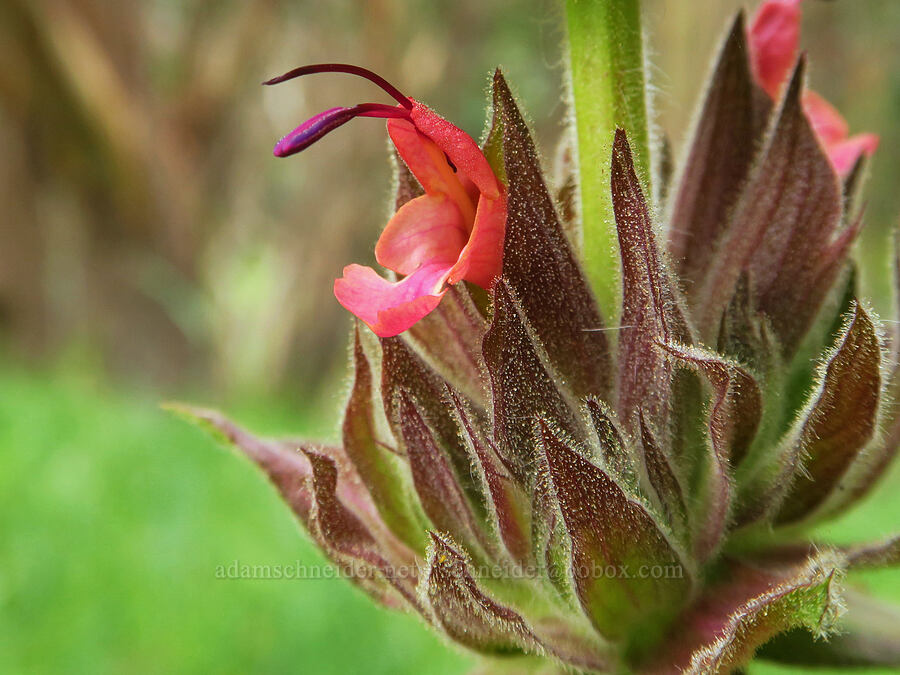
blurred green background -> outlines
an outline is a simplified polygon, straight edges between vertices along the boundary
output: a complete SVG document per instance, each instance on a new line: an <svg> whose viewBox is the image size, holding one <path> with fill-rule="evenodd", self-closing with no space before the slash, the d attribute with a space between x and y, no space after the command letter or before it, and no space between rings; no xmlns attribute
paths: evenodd
<svg viewBox="0 0 900 675"><path fill-rule="evenodd" d="M373 87L342 76L320 76L269 90L259 81L301 63L334 60L366 64L477 136L483 128L488 74L501 64L530 116L550 166L563 119L560 11L555 1L387 0L317 2L261 0L0 0L0 496L0 673L460 673L471 667L471 658L442 644L412 618L377 609L345 581L217 580L216 567L237 561L253 565L322 564L266 482L246 461L221 450L207 437L157 409L160 400L175 398L218 406L259 432L333 437L343 396L348 318L331 296L331 282L346 262L371 262L371 247L385 219L390 177L382 124L360 119L292 161L272 159L270 145L294 124L327 107L371 99ZM897 0L808 1L804 41L812 62L811 82L845 112L854 130L875 130L883 139L868 182L867 230L858 251L867 294L884 315L892 316L888 240L900 213L900 54L896 46L900 9ZM648 0L646 14L659 127L680 149L716 43L738 2ZM897 470L868 504L822 533L841 542L879 536L898 528L900 505ZM861 580L900 602L900 574L878 573Z"/></svg>

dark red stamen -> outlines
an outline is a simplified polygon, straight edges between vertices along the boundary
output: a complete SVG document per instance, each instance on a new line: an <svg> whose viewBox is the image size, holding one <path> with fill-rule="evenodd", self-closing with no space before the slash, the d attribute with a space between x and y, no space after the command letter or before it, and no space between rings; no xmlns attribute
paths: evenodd
<svg viewBox="0 0 900 675"><path fill-rule="evenodd" d="M282 75L263 82L264 85L273 85L305 75L328 72L346 73L362 77L377 85L396 100L399 104L408 109L412 109L412 104L406 96L385 79L373 72L363 67L348 64L332 63L314 64L296 68Z"/></svg>

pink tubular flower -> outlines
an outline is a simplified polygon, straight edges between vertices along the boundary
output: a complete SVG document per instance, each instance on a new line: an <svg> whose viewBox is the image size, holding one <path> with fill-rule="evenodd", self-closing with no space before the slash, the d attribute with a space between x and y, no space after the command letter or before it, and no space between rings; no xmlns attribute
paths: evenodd
<svg viewBox="0 0 900 675"><path fill-rule="evenodd" d="M788 78L797 58L801 15L800 0L765 0L760 7L749 30L749 41L752 65L756 81L773 99L777 99L781 88ZM807 117L818 136L836 172L842 177L846 177L862 155L871 156L878 147L879 140L876 135L867 133L850 136L847 123L838 111L818 94L809 90L804 93L803 104Z"/></svg>
<svg viewBox="0 0 900 675"><path fill-rule="evenodd" d="M322 72L343 72L363 76L379 86L398 101L398 105L371 103L329 109L302 124L275 144L274 155L282 157L297 153L354 117L386 117L388 133L396 149L426 193L404 204L389 221L374 249L378 263L402 276L398 281L388 281L371 268L353 264L344 268L343 277L335 281L334 293L340 303L369 326L378 336L389 337L403 332L436 308L449 286L465 280L486 288L501 272L506 216L505 189L493 172L480 148L469 135L366 69L342 64L320 64L299 68L265 83L273 84L307 74Z"/></svg>

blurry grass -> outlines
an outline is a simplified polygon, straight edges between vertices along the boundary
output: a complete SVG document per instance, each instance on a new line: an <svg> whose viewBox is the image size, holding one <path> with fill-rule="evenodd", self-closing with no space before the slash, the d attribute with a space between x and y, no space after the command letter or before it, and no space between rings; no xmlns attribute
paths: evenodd
<svg viewBox="0 0 900 675"><path fill-rule="evenodd" d="M455 673L467 670L467 659L443 646L414 618L380 609L344 580L291 581L215 579L215 567L237 560L248 564L321 565L325 559L309 545L264 478L243 459L219 448L208 436L157 408L156 400L105 390L79 377L48 378L0 369L0 674L24 673ZM301 431L328 421L286 420L277 408L261 407L244 410L242 418L264 429Z"/></svg>
<svg viewBox="0 0 900 675"><path fill-rule="evenodd" d="M266 481L247 461L221 449L203 433L159 410L155 399L105 389L88 379L69 375L51 377L0 368L0 673L317 673L463 673L472 660L445 647L413 617L379 609L346 581L216 580L215 567L236 561L253 565L322 565L323 557L309 545ZM869 504L823 530L823 536L839 543L880 538L899 528L900 496L897 468ZM239 406L235 417L257 430L273 433L329 430L335 417L310 413L310 419L296 420L284 405ZM883 598L900 601L900 572L877 572L859 579ZM758 675L808 672L756 664L750 671Z"/></svg>

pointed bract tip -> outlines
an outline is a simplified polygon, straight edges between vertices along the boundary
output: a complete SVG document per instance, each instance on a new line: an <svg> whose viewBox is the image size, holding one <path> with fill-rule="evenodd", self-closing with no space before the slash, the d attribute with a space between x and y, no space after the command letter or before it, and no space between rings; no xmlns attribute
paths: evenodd
<svg viewBox="0 0 900 675"><path fill-rule="evenodd" d="M806 51L801 51L798 56L792 75L791 82L791 87L797 86L802 87L804 83L808 59L808 55Z"/></svg>
<svg viewBox="0 0 900 675"><path fill-rule="evenodd" d="M733 38L737 36L746 36L746 11L741 7L735 14L729 33L730 37Z"/></svg>
<svg viewBox="0 0 900 675"><path fill-rule="evenodd" d="M492 80L495 98L498 93L500 93L501 97L500 101L502 106L504 98L512 99L513 97L507 81L500 67L498 67L494 72Z"/></svg>

